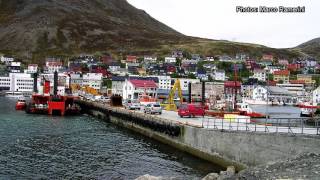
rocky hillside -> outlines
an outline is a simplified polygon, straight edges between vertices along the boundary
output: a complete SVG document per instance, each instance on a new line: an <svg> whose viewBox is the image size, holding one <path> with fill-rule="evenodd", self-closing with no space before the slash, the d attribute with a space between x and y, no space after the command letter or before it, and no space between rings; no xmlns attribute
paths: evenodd
<svg viewBox="0 0 320 180"><path fill-rule="evenodd" d="M152 47L160 43L164 43L176 42L186 37L167 26L159 22L143 11L139 10L132 6L125 0L22 0L0 0L0 51L9 50L17 51L34 52L64 53L96 51L110 49L114 49L125 50L133 46L143 48Z"/></svg>
<svg viewBox="0 0 320 180"><path fill-rule="evenodd" d="M45 56L59 55L66 56L82 53L92 53L106 51L116 54L124 53L125 54L129 53L142 54L146 53L167 54L173 49L177 48L191 52L207 55L214 55L244 53L258 57L265 53L270 53L281 58L290 58L300 56L300 49L276 49L254 44L237 43L226 41L216 41L185 36L151 17L147 13L132 6L125 0L0 0L0 52L7 54L17 55L25 59L33 59L35 63L40 60Z"/></svg>
<svg viewBox="0 0 320 180"><path fill-rule="evenodd" d="M297 48L301 50L303 52L309 55L310 56L317 58L319 61L320 59L320 38L316 38L316 39L311 40L298 46Z"/></svg>

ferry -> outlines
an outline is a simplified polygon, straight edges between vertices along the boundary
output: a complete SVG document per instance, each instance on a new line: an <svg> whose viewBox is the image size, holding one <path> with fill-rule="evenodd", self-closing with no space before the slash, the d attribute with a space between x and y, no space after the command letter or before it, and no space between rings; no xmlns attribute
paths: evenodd
<svg viewBox="0 0 320 180"><path fill-rule="evenodd" d="M61 115L61 116L68 115L72 115L79 114L80 112L80 107L73 102L79 97L71 94L69 95L59 95L57 91L58 87L58 74L56 71L54 74L54 81L53 94L50 94L50 81L44 80L42 93L38 93L37 90L37 75L34 75L34 83L35 81L34 88L34 92L32 95L31 102L27 104L26 111L26 113L35 114L45 114L52 115L57 113Z"/></svg>
<svg viewBox="0 0 320 180"><path fill-rule="evenodd" d="M22 92L13 91L11 92L7 92L5 93L5 97L9 98L13 98L18 99L19 98L23 98L24 96Z"/></svg>
<svg viewBox="0 0 320 180"><path fill-rule="evenodd" d="M19 98L17 102L16 101L15 109L18 110L24 110L26 107L26 102L25 98Z"/></svg>

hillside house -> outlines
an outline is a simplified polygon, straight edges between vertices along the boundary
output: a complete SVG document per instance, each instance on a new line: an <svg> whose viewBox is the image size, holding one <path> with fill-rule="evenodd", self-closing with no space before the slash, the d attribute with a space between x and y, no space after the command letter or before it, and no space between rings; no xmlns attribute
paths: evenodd
<svg viewBox="0 0 320 180"><path fill-rule="evenodd" d="M241 90L242 96L247 98L252 99L253 91L259 84L258 83L258 79L253 78L249 78L246 82L242 83L241 88Z"/></svg>
<svg viewBox="0 0 320 180"><path fill-rule="evenodd" d="M197 70L197 74L196 74L198 79L200 79L206 81L208 80L208 76L205 70L201 69L199 69Z"/></svg>
<svg viewBox="0 0 320 180"><path fill-rule="evenodd" d="M154 81L150 80L126 80L124 85L123 88L123 96L122 94L123 99L131 99L131 100L135 99L139 99L139 97L145 93L150 96L152 97L156 97L157 95L157 91L158 87Z"/></svg>
<svg viewBox="0 0 320 180"><path fill-rule="evenodd" d="M176 51L172 51L171 56L171 57L176 58L183 58L183 51L181 50L174 50Z"/></svg>
<svg viewBox="0 0 320 180"><path fill-rule="evenodd" d="M315 79L314 81L311 74L297 74L297 80L301 81L305 81L303 82L307 85L314 85L315 83Z"/></svg>
<svg viewBox="0 0 320 180"><path fill-rule="evenodd" d="M0 59L2 63L9 64L15 60L13 57L11 57L1 56Z"/></svg>
<svg viewBox="0 0 320 180"><path fill-rule="evenodd" d="M266 81L267 75L266 70L262 69L254 69L253 73L255 74L251 77L258 79L260 81L266 82L264 81Z"/></svg>
<svg viewBox="0 0 320 180"><path fill-rule="evenodd" d="M48 73L61 72L63 69L64 68L63 65L62 61L60 59L52 58L47 58L46 61L45 66L44 68L46 73Z"/></svg>
<svg viewBox="0 0 320 180"><path fill-rule="evenodd" d="M289 61L285 59L282 59L278 60L278 63L279 65L287 67L289 65Z"/></svg>
<svg viewBox="0 0 320 180"><path fill-rule="evenodd" d="M28 67L25 72L31 74L39 72L38 71L38 64L29 64Z"/></svg>
<svg viewBox="0 0 320 180"><path fill-rule="evenodd" d="M108 68L108 69L111 73L115 72L121 68L121 67L120 63L114 62L110 64Z"/></svg>
<svg viewBox="0 0 320 180"><path fill-rule="evenodd" d="M320 104L320 87L316 88L312 93L312 102L318 104Z"/></svg>
<svg viewBox="0 0 320 180"><path fill-rule="evenodd" d="M117 95L122 96L123 94L123 89L125 82L127 78L128 77L122 76L112 76L112 93L113 95Z"/></svg>
<svg viewBox="0 0 320 180"><path fill-rule="evenodd" d="M271 74L272 74L276 71L279 71L283 69L279 66L275 66L271 65L270 66L266 66L264 69Z"/></svg>
<svg viewBox="0 0 320 180"><path fill-rule="evenodd" d="M13 73L20 73L21 71L21 62L11 62L10 65L7 66L7 68L8 72Z"/></svg>
<svg viewBox="0 0 320 180"><path fill-rule="evenodd" d="M137 63L137 56L128 55L126 58L126 63Z"/></svg>
<svg viewBox="0 0 320 180"><path fill-rule="evenodd" d="M217 81L225 81L226 79L226 77L225 70L215 70L214 73L214 78L213 79Z"/></svg>
<svg viewBox="0 0 320 180"><path fill-rule="evenodd" d="M165 57L165 58L164 62L167 63L175 64L176 62L176 58L174 57Z"/></svg>
<svg viewBox="0 0 320 180"><path fill-rule="evenodd" d="M279 70L281 71L276 71L273 73L274 77L274 81L278 81L276 82L282 81L284 83L289 83L289 81L290 71L286 70Z"/></svg>
<svg viewBox="0 0 320 180"><path fill-rule="evenodd" d="M301 70L302 66L303 65L296 63L292 63L294 64L289 64L287 67L287 69L291 72L295 72Z"/></svg>
<svg viewBox="0 0 320 180"><path fill-rule="evenodd" d="M157 61L157 57L155 56L144 56L144 63L156 63Z"/></svg>
<svg viewBox="0 0 320 180"><path fill-rule="evenodd" d="M103 74L101 73L88 73L83 75L83 86L88 86L97 90L100 91L102 86Z"/></svg>

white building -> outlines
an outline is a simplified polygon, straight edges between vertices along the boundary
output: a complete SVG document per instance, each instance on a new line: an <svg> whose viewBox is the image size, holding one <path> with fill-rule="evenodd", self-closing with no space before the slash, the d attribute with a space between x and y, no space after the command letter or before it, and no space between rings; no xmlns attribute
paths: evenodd
<svg viewBox="0 0 320 180"><path fill-rule="evenodd" d="M26 68L25 73L34 74L32 73L37 73L38 71L38 65L36 64L29 64L27 70Z"/></svg>
<svg viewBox="0 0 320 180"><path fill-rule="evenodd" d="M256 101L263 101L267 102L267 98L270 103L270 104L275 103L282 103L282 102L286 103L293 102L293 97L291 93L286 89L281 87L275 86L271 86L267 87L263 86L258 86L253 90L252 99Z"/></svg>
<svg viewBox="0 0 320 180"><path fill-rule="evenodd" d="M157 57L155 56L144 56L144 62L152 63L156 63L157 61Z"/></svg>
<svg viewBox="0 0 320 180"><path fill-rule="evenodd" d="M46 73L50 73L59 72L63 69L63 65L61 61L52 59L53 60L47 60L46 63Z"/></svg>
<svg viewBox="0 0 320 180"><path fill-rule="evenodd" d="M12 73L20 73L21 71L21 62L12 62L11 61L10 66L7 66L8 70Z"/></svg>
<svg viewBox="0 0 320 180"><path fill-rule="evenodd" d="M271 74L272 74L276 71L280 71L281 69L281 67L277 66L267 66L266 65L265 70Z"/></svg>
<svg viewBox="0 0 320 180"><path fill-rule="evenodd" d="M165 57L165 63L176 63L176 58L172 57Z"/></svg>
<svg viewBox="0 0 320 180"><path fill-rule="evenodd" d="M171 82L172 80L170 76L154 76L157 77L159 81L158 86L159 89L163 89L170 90L171 88Z"/></svg>
<svg viewBox="0 0 320 180"><path fill-rule="evenodd" d="M2 63L9 64L14 61L14 58L12 57L7 57L1 56L0 58Z"/></svg>
<svg viewBox="0 0 320 180"><path fill-rule="evenodd" d="M152 97L156 97L157 95L157 90L158 88L155 82L151 80L126 80L124 85L123 88L123 96L122 94L123 99L139 99L140 96L146 93L148 95Z"/></svg>
<svg viewBox="0 0 320 180"><path fill-rule="evenodd" d="M292 95L297 96L304 96L306 92L305 89L304 84L295 84L286 83L282 84L276 84L276 86L284 88L288 90Z"/></svg>
<svg viewBox="0 0 320 180"><path fill-rule="evenodd" d="M116 72L121 68L120 64L116 63L111 63L113 64L109 65L109 70L111 73Z"/></svg>
<svg viewBox="0 0 320 180"><path fill-rule="evenodd" d="M9 91L11 87L11 81L10 77L0 77L0 91L4 90Z"/></svg>
<svg viewBox="0 0 320 180"><path fill-rule="evenodd" d="M314 67L318 64L317 61L313 60L306 60L306 66L309 67Z"/></svg>
<svg viewBox="0 0 320 180"><path fill-rule="evenodd" d="M320 104L320 87L316 88L312 93L312 102L316 104Z"/></svg>
<svg viewBox="0 0 320 180"><path fill-rule="evenodd" d="M122 96L123 95L123 91L125 83L127 78L124 76L112 76L112 94L114 95L118 95Z"/></svg>
<svg viewBox="0 0 320 180"><path fill-rule="evenodd" d="M225 71L223 70L215 70L214 73L214 80L221 81L225 81L226 80Z"/></svg>
<svg viewBox="0 0 320 180"><path fill-rule="evenodd" d="M28 92L30 92L30 94L33 90L33 77L32 79L31 74L19 73L11 73L9 74L10 84L10 91Z"/></svg>
<svg viewBox="0 0 320 180"><path fill-rule="evenodd" d="M82 74L71 74L70 76L71 80L70 78L71 84L82 86L83 84L83 79L81 75Z"/></svg>
<svg viewBox="0 0 320 180"><path fill-rule="evenodd" d="M254 69L254 75L251 77L258 79L260 81L266 81L266 79L267 75L266 70L262 69Z"/></svg>
<svg viewBox="0 0 320 180"><path fill-rule="evenodd" d="M101 73L88 73L83 75L83 86L88 86L97 90L100 91L102 86L103 74Z"/></svg>
<svg viewBox="0 0 320 180"><path fill-rule="evenodd" d="M200 83L200 80L198 79L191 79L183 78L179 78L180 82L181 90L184 91L188 91L188 87L189 83L193 83L191 84L196 83Z"/></svg>

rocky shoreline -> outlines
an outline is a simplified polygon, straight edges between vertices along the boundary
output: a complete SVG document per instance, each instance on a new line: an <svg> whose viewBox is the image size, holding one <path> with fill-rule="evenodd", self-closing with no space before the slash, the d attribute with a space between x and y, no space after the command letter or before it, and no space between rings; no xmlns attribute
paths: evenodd
<svg viewBox="0 0 320 180"><path fill-rule="evenodd" d="M210 173L201 180L246 180L269 179L301 179L316 180L320 179L320 154L310 153L302 154L292 159L288 159L288 160L270 163L267 164L249 168L240 172L236 174L234 166L229 166L226 171L222 171L218 174L219 173ZM136 180L176 180L180 178L171 177L169 178L163 177L158 177L152 176L148 174L137 178Z"/></svg>

